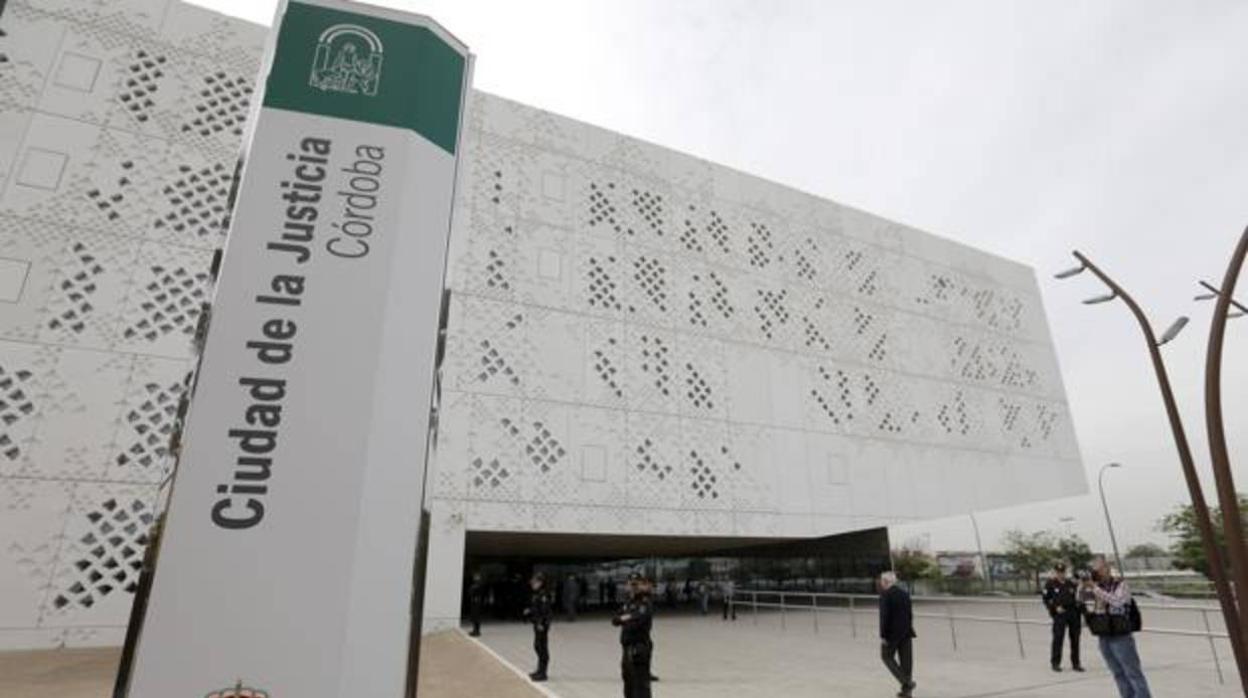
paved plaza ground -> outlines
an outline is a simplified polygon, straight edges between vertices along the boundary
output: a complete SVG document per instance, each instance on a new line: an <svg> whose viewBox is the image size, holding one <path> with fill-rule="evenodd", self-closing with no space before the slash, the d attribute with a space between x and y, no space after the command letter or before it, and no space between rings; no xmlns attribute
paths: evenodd
<svg viewBox="0 0 1248 698"><path fill-rule="evenodd" d="M0 652L0 698L101 698L112 695L113 680L120 652L119 648L48 650L24 652ZM490 652L456 631L427 637L423 645L419 691L420 698L541 698L543 694L494 657Z"/></svg>
<svg viewBox="0 0 1248 698"><path fill-rule="evenodd" d="M842 611L823 611L817 633L810 612L789 611L782 622L778 612L742 613L734 624L715 616L660 612L656 620L656 671L662 679L655 687L656 698L810 698L830 696L857 698L894 696L896 688L879 662L873 608L856 614L858 636L853 638L848 616ZM604 614L584 616L575 623L557 622L551 633L552 680L538 689L520 677L533 667L531 630L522 623L487 623L481 645L454 631L427 638L422 653L420 698L613 698L620 694L618 635ZM1001 695L1016 698L1104 698L1117 695L1090 636L1085 636L1087 674L1053 673L1047 667L1047 630L1041 626L1022 626L1026 660L1020 658L1015 626L966 621L956 623L958 649L954 652L950 625L945 619L919 618L916 657L917 696L924 698L984 698ZM119 650L105 649L0 653L0 696L55 696L59 698L98 698L110 694ZM1237 696L1233 684L1219 685L1207 639L1144 634L1137 636L1155 697L1208 698ZM1145 610L1150 626L1192 630L1204 628L1200 613ZM957 616L998 616L1002 609L953 603L949 608ZM1233 666L1224 640L1218 646L1227 678L1233 682ZM1020 616L1035 620L1043 617L1026 604ZM946 606L919 606L920 613L941 613Z"/></svg>
<svg viewBox="0 0 1248 698"><path fill-rule="evenodd" d="M724 623L718 616L660 615L656 620L656 672L662 680L654 686L656 698L784 697L789 698L894 696L897 688L880 663L872 609L858 614L858 637L853 639L845 613L824 612L817 634L810 614L788 613L782 629L779 613L760 613L756 624L751 614L744 612L736 623ZM943 620L919 619L916 646L916 696L936 698L1007 696L1014 698L1104 698L1118 695L1089 634L1084 636L1086 674L1054 673L1048 667L1048 630L1041 626L1023 626L1023 640L1029 658L1020 660L1015 626L965 622L957 624L958 650L954 652L949 624ZM620 694L618 635L605 616L590 615L572 623L556 623L551 634L552 667L548 690L560 698L613 698ZM1155 697L1196 698L1239 695L1233 684L1219 685L1207 639L1140 634L1138 641ZM487 625L483 639L498 655L525 672L532 669L531 631L523 624ZM1186 619L1177 614L1149 613L1167 628L1202 623L1198 614ZM1220 651L1227 680L1234 681L1234 668L1224 640ZM956 615L970 615L980 609L955 608Z"/></svg>

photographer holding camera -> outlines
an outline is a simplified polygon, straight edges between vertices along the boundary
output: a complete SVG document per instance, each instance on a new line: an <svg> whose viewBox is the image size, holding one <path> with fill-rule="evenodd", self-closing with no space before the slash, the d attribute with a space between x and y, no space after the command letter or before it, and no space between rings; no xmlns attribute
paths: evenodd
<svg viewBox="0 0 1248 698"><path fill-rule="evenodd" d="M1090 577L1081 577L1079 596L1085 607L1090 603L1092 607L1086 612L1088 627L1098 639L1100 651L1114 678L1122 698L1151 698L1149 687L1143 672L1133 635L1142 626L1139 611L1124 579L1114 577L1104 557L1097 557L1092 560Z"/></svg>

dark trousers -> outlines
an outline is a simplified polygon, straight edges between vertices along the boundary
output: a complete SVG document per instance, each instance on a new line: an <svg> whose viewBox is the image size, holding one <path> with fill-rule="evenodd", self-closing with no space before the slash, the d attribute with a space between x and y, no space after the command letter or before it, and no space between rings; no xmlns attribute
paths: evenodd
<svg viewBox="0 0 1248 698"><path fill-rule="evenodd" d="M470 619L472 626L472 630L470 634L475 637L480 635L481 613L482 609L481 604L477 602L473 602L470 606Z"/></svg>
<svg viewBox="0 0 1248 698"><path fill-rule="evenodd" d="M623 692L624 698L651 698L651 661L652 649L644 644L624 647L622 662Z"/></svg>
<svg viewBox="0 0 1248 698"><path fill-rule="evenodd" d="M1079 614L1058 614L1053 616L1052 631L1051 662L1052 666L1061 666L1064 636L1069 634L1071 666L1075 667L1081 666L1079 648L1081 629L1081 620Z"/></svg>
<svg viewBox="0 0 1248 698"><path fill-rule="evenodd" d="M550 658L548 645L549 631L549 623L534 623L534 647L538 661L537 674L546 674Z"/></svg>
<svg viewBox="0 0 1248 698"><path fill-rule="evenodd" d="M907 638L898 643L883 642L881 646L881 653L882 661L903 688L908 687L912 680L912 638Z"/></svg>
<svg viewBox="0 0 1248 698"><path fill-rule="evenodd" d="M737 620L737 610L735 602L728 600L730 599L725 598L723 604L723 620L728 620L730 613L733 621Z"/></svg>

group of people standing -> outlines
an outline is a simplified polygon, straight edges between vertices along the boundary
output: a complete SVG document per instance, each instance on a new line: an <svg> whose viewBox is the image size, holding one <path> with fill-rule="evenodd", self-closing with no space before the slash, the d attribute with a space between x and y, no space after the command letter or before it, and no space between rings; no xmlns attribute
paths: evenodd
<svg viewBox="0 0 1248 698"><path fill-rule="evenodd" d="M1115 681L1122 698L1152 698L1132 634L1141 628L1140 612L1124 580L1114 575L1104 559L1099 557L1076 580L1069 577L1065 564L1057 563L1041 594L1043 602L1052 619L1051 669L1061 672L1064 645L1069 641L1071 670L1084 672L1080 657L1080 639L1084 623L1098 639L1100 652ZM651 698L651 683L656 680L651 671L653 644L651 633L654 612L652 583L643 575L637 572L628 577L627 599L610 620L620 630L621 668L625 698ZM913 675L915 630L912 600L891 571L879 576L879 628L882 661L900 686L898 698L911 698L917 685ZM540 571L529 579L529 596L521 614L533 629L537 669L529 675L534 682L546 681L550 662L549 635L556 608L556 591ZM480 635L480 617L486 589L479 573L474 576L469 592L473 636ZM578 581L570 577L563 595L565 611L574 617L580 590L572 587ZM725 590L724 619L734 615L731 586ZM707 598L704 591L698 600Z"/></svg>
<svg viewBox="0 0 1248 698"><path fill-rule="evenodd" d="M651 698L651 682L656 680L651 671L653 645L651 634L653 620L652 583L640 573L632 573L628 579L628 598L611 619L612 624L619 628L622 651L621 669L625 698ZM530 577L528 601L522 612L523 617L532 626L537 667L528 677L535 682L547 681L550 662L549 636L556 610L556 594L544 573L539 572ZM469 590L470 614L472 625L471 636L480 636L480 618L485 595L485 587L480 574L475 574ZM578 580L569 576L562 598L565 613L574 620L580 590L572 587Z"/></svg>
<svg viewBox="0 0 1248 698"><path fill-rule="evenodd" d="M1133 634L1141 629L1141 614L1124 579L1113 575L1104 558L1098 557L1093 560L1088 571L1080 573L1077 581L1069 577L1064 564L1058 562L1044 588L1042 599L1052 619L1051 669L1056 672L1061 672L1063 647L1069 637L1071 669L1077 672L1084 671L1080 659L1080 639L1085 619L1091 633L1097 637L1099 650L1116 683L1120 695L1124 698L1152 698L1149 686L1143 671Z"/></svg>
<svg viewBox="0 0 1248 698"><path fill-rule="evenodd" d="M1112 573L1104 558L1097 557L1076 581L1068 577L1065 564L1058 563L1043 589L1042 600L1052 619L1051 669L1056 672L1062 671L1062 650L1069 637L1071 668L1078 673L1084 671L1080 658L1080 638L1085 622L1097 640L1101 654L1112 675L1122 698L1152 698L1149 686L1143 671L1133 634L1141 629L1141 617L1137 606L1125 581ZM885 572L880 577L879 619L882 661L900 685L899 698L910 698L917 685L913 677L913 641L915 637L912 604L909 594L899 586L894 572Z"/></svg>

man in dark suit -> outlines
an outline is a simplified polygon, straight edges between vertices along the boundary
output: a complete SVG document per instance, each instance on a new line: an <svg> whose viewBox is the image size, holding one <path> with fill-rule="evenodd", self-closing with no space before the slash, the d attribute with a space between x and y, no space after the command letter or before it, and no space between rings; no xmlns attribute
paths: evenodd
<svg viewBox="0 0 1248 698"><path fill-rule="evenodd" d="M885 665L900 684L899 698L910 698L916 685L912 673L912 641L916 636L913 627L913 616L910 595L897 585L897 578L892 571L882 573L879 580L880 592L879 606L880 618L881 655Z"/></svg>

